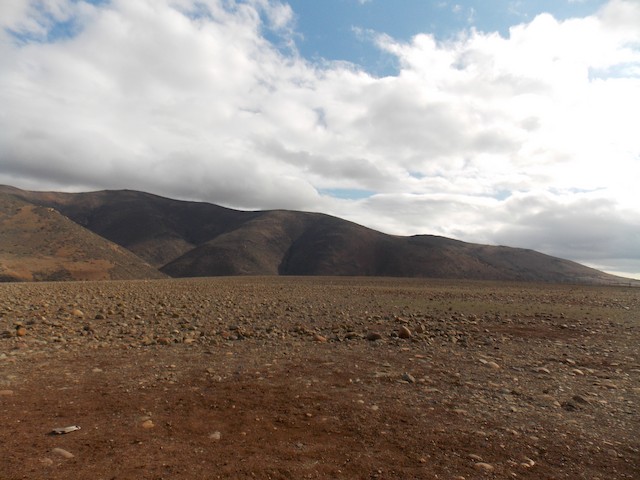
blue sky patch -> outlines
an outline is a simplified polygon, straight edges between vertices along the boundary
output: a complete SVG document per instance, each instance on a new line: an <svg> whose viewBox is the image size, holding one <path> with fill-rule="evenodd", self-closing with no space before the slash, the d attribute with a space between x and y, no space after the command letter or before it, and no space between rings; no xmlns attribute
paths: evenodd
<svg viewBox="0 0 640 480"><path fill-rule="evenodd" d="M341 199L356 200L367 198L372 196L377 192L361 189L345 189L336 188L332 189L319 189L319 193L324 196L328 196Z"/></svg>
<svg viewBox="0 0 640 480"><path fill-rule="evenodd" d="M373 0L362 2L355 0L289 0L295 15L295 30L300 34L296 41L297 48L304 57L311 60L325 60L347 61L361 66L370 73L381 76L395 74L397 66L392 56L380 50L372 40L372 33L384 33L399 41L408 41L418 33L429 33L442 41L454 38L461 31L473 28L486 32L498 31L502 36L508 37L510 26L532 20L537 15L544 12L550 13L560 20L576 16L583 16L594 13L604 4L605 0L583 0L579 2L566 0L524 0L516 1L494 0L460 0L456 1L436 0Z"/></svg>

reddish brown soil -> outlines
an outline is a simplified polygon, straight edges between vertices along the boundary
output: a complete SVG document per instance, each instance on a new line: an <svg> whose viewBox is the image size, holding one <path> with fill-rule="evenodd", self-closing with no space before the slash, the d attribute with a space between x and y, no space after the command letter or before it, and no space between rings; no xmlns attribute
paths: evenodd
<svg viewBox="0 0 640 480"><path fill-rule="evenodd" d="M640 468L640 290L631 288L550 286L519 284L388 279L239 277L219 279L79 283L0 284L0 479L205 479L224 478L297 479L459 479L492 478L541 479L637 479ZM47 435L53 428L79 424L81 430L64 435ZM411 331L410 339L397 338L403 326ZM373 342L365 337L374 331L383 337ZM72 458L62 457L54 448L70 451Z"/></svg>

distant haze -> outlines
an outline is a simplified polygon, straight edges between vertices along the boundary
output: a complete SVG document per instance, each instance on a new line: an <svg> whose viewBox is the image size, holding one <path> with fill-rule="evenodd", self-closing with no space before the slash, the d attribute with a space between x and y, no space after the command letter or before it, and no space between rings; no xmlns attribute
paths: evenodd
<svg viewBox="0 0 640 480"><path fill-rule="evenodd" d="M610 272L640 278L640 134L640 3L636 0L437 2L362 0L291 1L261 0L13 0L0 3L0 183L35 190L78 191L127 188L243 209L290 209L329 213L390 234L436 234L471 242L522 247L573 260Z"/></svg>

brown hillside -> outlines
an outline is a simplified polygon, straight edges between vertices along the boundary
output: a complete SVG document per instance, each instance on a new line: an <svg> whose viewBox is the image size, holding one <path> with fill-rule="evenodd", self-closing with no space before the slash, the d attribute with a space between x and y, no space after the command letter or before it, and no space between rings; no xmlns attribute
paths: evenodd
<svg viewBox="0 0 640 480"><path fill-rule="evenodd" d="M150 278L161 278L165 276L125 249L81 227L52 208L34 205L8 194L0 193L0 281L67 280L96 280Z"/></svg>
<svg viewBox="0 0 640 480"><path fill-rule="evenodd" d="M103 191L84 193L33 192L20 190L10 187L0 187L0 191L9 188L13 194L30 202L54 208L78 224L111 241L130 250L155 267L160 267L209 240L234 228L239 224L255 216L253 212L242 212L206 203L177 201L145 193L132 191Z"/></svg>
<svg viewBox="0 0 640 480"><path fill-rule="evenodd" d="M529 250L498 246L478 245L435 236L423 235L410 237L392 236L334 217L317 213L286 211L244 212L206 203L178 201L136 191L106 191L74 194L49 192L29 192L1 186L0 190L37 205L54 208L79 225L129 250L166 274L176 277L235 275L316 275L463 278L483 280L518 280L560 283L627 284L638 282L609 275L582 265Z"/></svg>

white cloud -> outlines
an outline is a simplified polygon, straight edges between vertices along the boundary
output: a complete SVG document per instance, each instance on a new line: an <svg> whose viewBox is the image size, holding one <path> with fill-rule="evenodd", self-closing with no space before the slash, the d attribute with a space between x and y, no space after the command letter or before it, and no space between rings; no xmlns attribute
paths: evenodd
<svg viewBox="0 0 640 480"><path fill-rule="evenodd" d="M292 10L284 1L117 0L98 6L67 0L40 3L23 1L0 4L1 25L20 35L19 39L0 29L0 182L33 188L71 189L134 188L182 198L199 199L242 208L289 208L326 211L394 234L435 233L467 240L527 247L570 258L607 265L619 272L639 261L637 181L640 176L640 142L636 131L640 121L640 3L612 0L595 16L561 22L546 14L512 28L508 38L472 30L445 44L424 33L405 43L380 34L376 44L397 58L402 70L395 76L377 78L347 63L312 64L299 57L293 47L286 55L264 38L264 28L280 34L288 43L294 38ZM376 192L372 197L356 200L335 199L317 193L334 189L358 189ZM71 37L48 42L50 28L60 20L72 20L79 27Z"/></svg>

